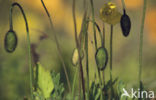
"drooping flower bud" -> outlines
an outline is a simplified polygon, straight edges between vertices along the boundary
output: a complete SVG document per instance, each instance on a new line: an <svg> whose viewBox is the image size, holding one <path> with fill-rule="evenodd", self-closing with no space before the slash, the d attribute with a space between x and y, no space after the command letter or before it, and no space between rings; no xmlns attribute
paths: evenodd
<svg viewBox="0 0 156 100"><path fill-rule="evenodd" d="M131 22L129 16L127 15L125 10L124 9L124 13L121 18L120 23L123 35L126 37L129 35L131 27Z"/></svg>
<svg viewBox="0 0 156 100"><path fill-rule="evenodd" d="M100 47L102 48L99 48L96 52L95 56L96 62L98 69L103 70L105 69L108 61L108 54L106 48Z"/></svg>
<svg viewBox="0 0 156 100"><path fill-rule="evenodd" d="M10 53L11 53L16 49L17 43L17 38L16 33L12 30L9 30L6 34L5 39L4 43L5 41L4 47L5 45L5 50Z"/></svg>

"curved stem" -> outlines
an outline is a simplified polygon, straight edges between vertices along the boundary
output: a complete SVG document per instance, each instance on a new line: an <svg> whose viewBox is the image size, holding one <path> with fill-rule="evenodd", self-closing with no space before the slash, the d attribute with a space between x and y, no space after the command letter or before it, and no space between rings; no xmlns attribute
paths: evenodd
<svg viewBox="0 0 156 100"><path fill-rule="evenodd" d="M140 84L141 80L142 68L142 63L143 49L143 35L144 37L143 33L144 31L144 27L146 12L147 4L147 0L144 0L143 14L142 19L141 27L140 34L140 39L139 52L139 84L142 85Z"/></svg>
<svg viewBox="0 0 156 100"><path fill-rule="evenodd" d="M95 25L99 33L101 41L101 46L103 46L103 40L102 33L100 29L100 28L96 22L94 22Z"/></svg>
<svg viewBox="0 0 156 100"><path fill-rule="evenodd" d="M43 1L44 0L41 0L41 2L44 8L49 19L51 28L53 32L54 37L57 48L59 57L63 65L64 70L67 81L68 86L70 93L71 91L71 87L68 74L67 71L65 63L63 59L62 52L58 41L57 36L56 36L54 27L52 22L51 17Z"/></svg>
<svg viewBox="0 0 156 100"><path fill-rule="evenodd" d="M83 70L81 58L80 51L80 47L77 35L77 26L76 21L75 8L75 0L73 0L73 5L72 9L73 13L73 20L74 24L75 38L76 46L78 49L79 58L79 62L81 77L82 84L83 94L83 100L85 100L85 84L84 79Z"/></svg>
<svg viewBox="0 0 156 100"><path fill-rule="evenodd" d="M90 22L94 23L95 25L95 29L96 27L95 31L97 28L101 41L101 42L102 47L104 43L103 42L103 38L102 33L98 24L95 22L91 20L87 20ZM97 40L96 38L95 40ZM96 43L97 43L97 42L96 41Z"/></svg>
<svg viewBox="0 0 156 100"><path fill-rule="evenodd" d="M110 40L110 74L111 88L111 97L113 97L113 92L112 79L112 64L113 54L112 50L113 52L113 25L111 25L111 29Z"/></svg>
<svg viewBox="0 0 156 100"><path fill-rule="evenodd" d="M10 29L14 30L13 29L13 25L12 18L13 8L16 6L19 8L23 16L25 22L27 35L28 46L28 50L29 54L28 52L29 62L29 66L30 80L30 87L31 99L33 100L33 90L32 86L33 82L33 77L32 64L31 48L30 42L30 38L28 24L27 19L25 15L24 11L20 5L21 4L19 4L15 2L15 4L14 2L11 6L10 13Z"/></svg>

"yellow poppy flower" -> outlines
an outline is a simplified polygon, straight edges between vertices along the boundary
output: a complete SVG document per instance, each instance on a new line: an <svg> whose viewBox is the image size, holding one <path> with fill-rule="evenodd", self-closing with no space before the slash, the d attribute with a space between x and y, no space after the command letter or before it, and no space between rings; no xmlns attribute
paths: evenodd
<svg viewBox="0 0 156 100"><path fill-rule="evenodd" d="M100 10L100 18L105 22L109 24L115 25L116 24L120 22L121 15L117 10L116 5L110 2L109 2L105 4L104 4L102 8Z"/></svg>

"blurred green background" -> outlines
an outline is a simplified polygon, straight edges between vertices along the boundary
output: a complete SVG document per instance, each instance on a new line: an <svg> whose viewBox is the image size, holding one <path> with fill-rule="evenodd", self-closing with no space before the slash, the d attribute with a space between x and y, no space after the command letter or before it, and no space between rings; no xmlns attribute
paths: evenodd
<svg viewBox="0 0 156 100"><path fill-rule="evenodd" d="M9 55L4 49L4 38L6 33L9 29L9 11L11 3L16 2L20 3L25 11L27 17L30 30L31 39L31 43L36 44L37 46L36 50L40 57L40 63L48 70L53 70L61 73L61 80L66 86L66 81L62 65L58 57L58 54L55 43L53 39L51 39L51 33L49 25L48 19L42 6L40 0L0 0L0 100L21 100L25 96L29 96L29 80L28 57L27 45L26 37L25 24L21 14L17 8L14 9L14 14L13 18L14 30L16 31L18 38L18 45L15 52ZM140 26L142 15L143 0L125 0L127 8L127 12L130 17L132 22L132 26L131 31L129 37L125 38L123 36L120 28L120 24L114 25L113 50L113 78L117 77L122 80L126 83L128 88L132 88L132 87L137 85L138 76L138 72L139 38ZM57 34L61 47L70 78L72 84L74 74L77 68L73 66L71 61L73 49L75 48L74 31L72 15L72 0L44 0L46 5L49 10L53 20L54 25L57 31L56 35ZM156 28L156 0L148 0L147 12L146 17L144 35L143 64L143 82L145 86L148 90L154 90L156 94ZM89 58L90 78L90 82L94 80L94 75L96 67L94 56L95 53L94 46L91 42L93 39L92 24L90 24L89 31ZM83 13L83 0L77 0L77 8L76 10L78 31L80 31ZM102 24L103 24L99 17L99 9L109 0L94 0L96 20L102 30ZM109 51L109 46L110 26L107 24L105 24L106 34L106 46ZM118 10L122 13L121 0L112 0L117 6ZM105 72L106 72L105 76L107 81L109 78L109 65L108 65ZM44 34L48 34L48 38L40 41L40 37ZM88 1L89 14L90 16L90 4ZM99 42L99 36L98 38L98 43ZM84 71L85 73L85 66ZM64 87L67 88L67 86Z"/></svg>

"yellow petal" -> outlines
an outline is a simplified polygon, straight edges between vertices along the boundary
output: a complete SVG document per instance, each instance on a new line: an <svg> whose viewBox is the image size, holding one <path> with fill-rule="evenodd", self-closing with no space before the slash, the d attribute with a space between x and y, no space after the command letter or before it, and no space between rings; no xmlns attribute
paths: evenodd
<svg viewBox="0 0 156 100"><path fill-rule="evenodd" d="M120 22L121 15L117 10L116 5L110 2L107 2L109 3L104 4L102 8L100 10L100 16L101 20L102 20L107 23L110 24L114 25Z"/></svg>

